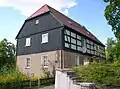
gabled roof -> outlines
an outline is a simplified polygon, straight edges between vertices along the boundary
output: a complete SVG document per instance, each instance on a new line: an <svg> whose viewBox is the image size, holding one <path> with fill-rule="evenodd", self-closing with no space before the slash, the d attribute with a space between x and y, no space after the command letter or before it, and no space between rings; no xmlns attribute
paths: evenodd
<svg viewBox="0 0 120 89"><path fill-rule="evenodd" d="M75 30L80 33L93 40L103 45L105 44L103 44L90 32L83 26L80 25L80 24L69 18L63 14L51 7L46 4L43 6L34 13L29 17L26 19L28 20L40 15L46 13L46 12L50 12L64 25L70 28Z"/></svg>

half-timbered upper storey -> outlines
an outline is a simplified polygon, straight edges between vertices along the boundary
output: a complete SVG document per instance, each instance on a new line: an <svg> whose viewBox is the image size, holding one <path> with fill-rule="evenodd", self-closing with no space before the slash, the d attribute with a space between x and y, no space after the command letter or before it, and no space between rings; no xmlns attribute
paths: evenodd
<svg viewBox="0 0 120 89"><path fill-rule="evenodd" d="M51 7L47 5L45 5L42 7L29 17L26 19L17 36L16 35L17 43L17 55L22 55L36 53L51 51L56 50L64 50L76 52L84 54L89 55L99 56L105 58L105 46L90 32L83 26L64 15Z"/></svg>

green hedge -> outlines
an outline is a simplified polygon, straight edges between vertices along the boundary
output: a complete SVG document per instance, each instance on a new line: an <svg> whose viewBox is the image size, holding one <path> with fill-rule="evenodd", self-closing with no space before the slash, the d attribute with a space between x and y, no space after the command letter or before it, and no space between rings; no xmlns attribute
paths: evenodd
<svg viewBox="0 0 120 89"><path fill-rule="evenodd" d="M74 67L73 69L77 74L77 75L80 79L80 81L87 82L92 82L96 83L97 88L100 89L104 89L106 87L119 87L120 85L120 62L118 61L111 64L99 63L94 62L89 64L89 65Z"/></svg>

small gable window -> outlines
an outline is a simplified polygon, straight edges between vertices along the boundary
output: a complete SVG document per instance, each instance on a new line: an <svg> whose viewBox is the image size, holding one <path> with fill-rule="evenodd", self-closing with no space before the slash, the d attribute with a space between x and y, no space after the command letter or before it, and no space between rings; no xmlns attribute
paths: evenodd
<svg viewBox="0 0 120 89"><path fill-rule="evenodd" d="M39 19L38 18L35 22L35 24L38 24L39 23Z"/></svg>
<svg viewBox="0 0 120 89"><path fill-rule="evenodd" d="M42 43L47 43L48 41L48 33L44 33L46 34L42 34Z"/></svg>
<svg viewBox="0 0 120 89"><path fill-rule="evenodd" d="M30 40L31 42L31 39L30 38L26 38L26 42L25 46L30 46L31 44Z"/></svg>

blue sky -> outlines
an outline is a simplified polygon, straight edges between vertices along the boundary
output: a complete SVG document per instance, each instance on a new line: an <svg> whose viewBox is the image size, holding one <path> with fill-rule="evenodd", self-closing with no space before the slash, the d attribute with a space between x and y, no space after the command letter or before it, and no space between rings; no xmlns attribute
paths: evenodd
<svg viewBox="0 0 120 89"><path fill-rule="evenodd" d="M18 2L14 2L16 0L10 0L13 1L13 2L9 2L9 0L2 0L4 1L0 2L0 40L4 39L2 38L7 38L7 39L15 44L16 44L15 37L20 29L25 19L33 13L38 9L45 3L46 3L51 6L58 10L63 12L63 13L68 15L71 18L78 22L82 25L83 25L91 32L102 42L105 44L108 37L114 37L112 30L111 32L111 28L107 23L107 22L104 17L104 10L106 5L107 4L103 2L103 0L68 0L58 0L58 2L55 2L55 0L45 0L46 2L37 2L40 0L30 0L30 1L34 4L30 5L29 0L25 1L27 2L24 2L25 0L18 0ZM22 5L19 3L22 1ZM50 3L53 1L54 1L54 3ZM40 5L38 4L40 3ZM60 3L62 4L59 4Z"/></svg>

